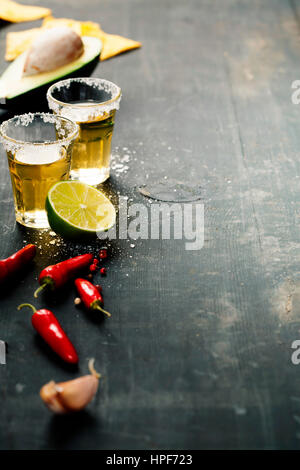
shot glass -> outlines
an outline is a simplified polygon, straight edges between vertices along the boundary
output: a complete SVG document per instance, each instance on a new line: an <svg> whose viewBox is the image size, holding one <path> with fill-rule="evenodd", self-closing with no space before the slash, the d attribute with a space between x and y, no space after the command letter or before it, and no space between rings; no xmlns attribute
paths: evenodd
<svg viewBox="0 0 300 470"><path fill-rule="evenodd" d="M71 164L70 179L77 180L92 185L97 185L109 178L110 174L111 144L114 126L116 109L118 111L121 98L121 90L118 86L111 82L100 78L75 78L60 81L51 86L48 90L47 97L49 108L57 115L63 116L76 122L79 126L79 135L74 145Z"/></svg>
<svg viewBox="0 0 300 470"><path fill-rule="evenodd" d="M74 141L78 135L78 126L73 122L65 118L48 113L29 113L13 117L0 125L0 139L7 153L15 206L16 219L19 223L28 227L39 228L45 228L49 227L45 207L45 203L48 191L53 184L61 180L67 180L69 176L72 148Z"/></svg>

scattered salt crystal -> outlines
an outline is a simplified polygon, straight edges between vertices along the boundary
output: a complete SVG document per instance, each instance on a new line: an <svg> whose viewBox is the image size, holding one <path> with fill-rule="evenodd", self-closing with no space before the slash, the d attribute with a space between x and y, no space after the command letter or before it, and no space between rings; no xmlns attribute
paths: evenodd
<svg viewBox="0 0 300 470"><path fill-rule="evenodd" d="M25 385L20 383L17 383L15 388L16 388L17 393L22 393L23 389L24 389Z"/></svg>
<svg viewBox="0 0 300 470"><path fill-rule="evenodd" d="M243 407L237 406L235 406L234 409L236 414L240 416L245 415L247 413L247 409Z"/></svg>

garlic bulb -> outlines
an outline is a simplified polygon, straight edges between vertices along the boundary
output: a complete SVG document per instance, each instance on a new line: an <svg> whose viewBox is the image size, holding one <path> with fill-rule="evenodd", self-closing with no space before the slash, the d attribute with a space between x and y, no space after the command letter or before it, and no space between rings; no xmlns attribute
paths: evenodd
<svg viewBox="0 0 300 470"><path fill-rule="evenodd" d="M78 411L84 408L94 397L97 391L99 382L100 374L97 373L94 368L94 359L89 360L89 369L91 374L80 377L76 379L64 382L58 383L51 381L42 387L40 391L40 396L48 408L55 413L62 414Z"/></svg>
<svg viewBox="0 0 300 470"><path fill-rule="evenodd" d="M75 60L82 55L84 48L83 43L79 35L69 28L65 27L56 27L54 28L48 29L37 36L28 52L23 71L23 75L27 76L54 70Z"/></svg>

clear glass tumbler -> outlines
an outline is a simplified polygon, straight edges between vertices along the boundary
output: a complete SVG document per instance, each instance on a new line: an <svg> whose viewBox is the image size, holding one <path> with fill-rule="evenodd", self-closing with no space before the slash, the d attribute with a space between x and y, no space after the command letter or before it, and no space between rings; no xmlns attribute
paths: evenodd
<svg viewBox="0 0 300 470"><path fill-rule="evenodd" d="M53 184L61 180L67 180L69 176L72 148L74 142L78 135L78 126L68 119L48 113L29 113L13 117L0 125L0 139L7 153L15 205L16 219L20 224L30 227L39 228L49 228L45 207L45 203L48 191Z"/></svg>
<svg viewBox="0 0 300 470"><path fill-rule="evenodd" d="M47 93L48 104L50 109L57 115L63 116L76 122L79 126L79 136L75 143L72 158L70 175L71 179L77 180L92 185L97 185L105 181L110 175L111 142L113 133L115 118L115 114L118 109L121 98L121 90L118 86L111 82L100 78L75 78L60 81L51 86Z"/></svg>

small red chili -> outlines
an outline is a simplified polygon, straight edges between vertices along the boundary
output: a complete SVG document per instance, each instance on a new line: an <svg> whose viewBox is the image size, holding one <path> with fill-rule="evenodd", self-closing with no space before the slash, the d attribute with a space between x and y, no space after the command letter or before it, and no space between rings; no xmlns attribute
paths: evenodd
<svg viewBox="0 0 300 470"><path fill-rule="evenodd" d="M50 265L41 271L39 278L40 287L34 292L34 297L37 297L38 293L45 288L49 287L53 290L61 287L68 281L72 278L77 275L80 270L89 266L93 258L93 254L83 254L66 260L54 265Z"/></svg>
<svg viewBox="0 0 300 470"><path fill-rule="evenodd" d="M89 267L90 272L92 272L92 273L97 271L97 265L93 264Z"/></svg>
<svg viewBox="0 0 300 470"><path fill-rule="evenodd" d="M56 354L57 354L66 362L74 364L78 363L78 356L74 347L55 316L50 310L42 309L37 310L34 306L28 303L25 303L18 306L18 310L24 307L30 307L34 312L31 318L32 324L35 329Z"/></svg>
<svg viewBox="0 0 300 470"><path fill-rule="evenodd" d="M83 303L88 310L94 311L99 310L108 316L111 316L111 314L103 309L102 307L104 304L103 298L97 287L87 280L85 279L79 278L75 280L75 285L77 289L79 295Z"/></svg>
<svg viewBox="0 0 300 470"><path fill-rule="evenodd" d="M93 264L97 266L99 264L99 260L96 258L93 259Z"/></svg>
<svg viewBox="0 0 300 470"><path fill-rule="evenodd" d="M105 276L107 272L106 268L104 267L103 266L100 270L100 274L103 276Z"/></svg>
<svg viewBox="0 0 300 470"><path fill-rule="evenodd" d="M33 244L29 244L8 258L0 261L0 282L7 280L10 276L18 272L27 264L33 259L36 253L36 246Z"/></svg>
<svg viewBox="0 0 300 470"><path fill-rule="evenodd" d="M105 247L104 247L100 249L99 253L99 257L100 259L104 259L107 258L108 254L107 252L107 248Z"/></svg>

